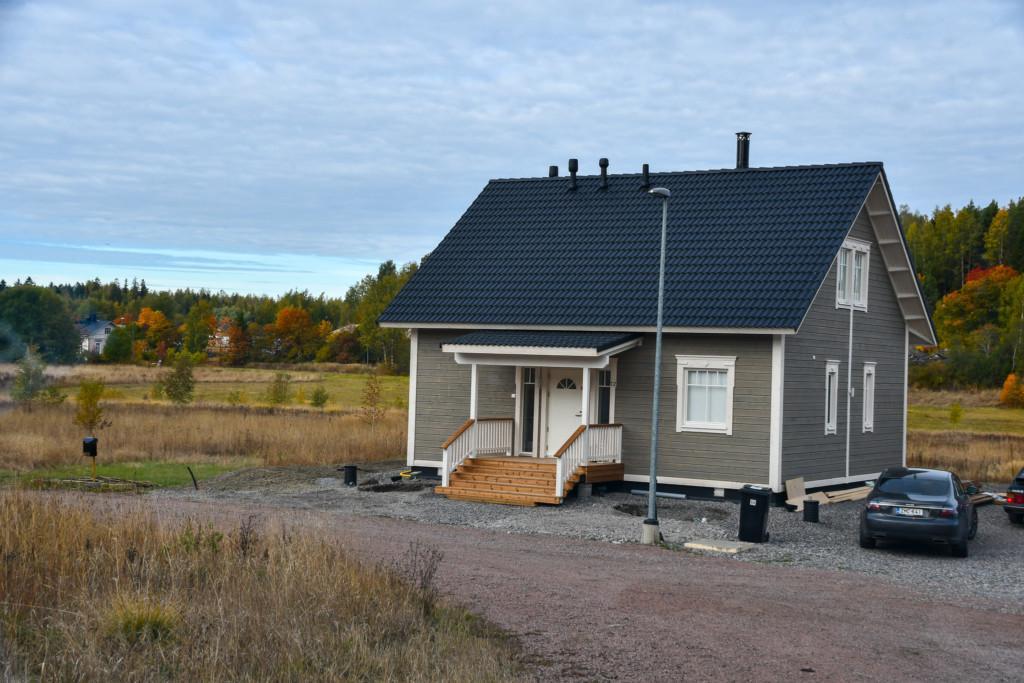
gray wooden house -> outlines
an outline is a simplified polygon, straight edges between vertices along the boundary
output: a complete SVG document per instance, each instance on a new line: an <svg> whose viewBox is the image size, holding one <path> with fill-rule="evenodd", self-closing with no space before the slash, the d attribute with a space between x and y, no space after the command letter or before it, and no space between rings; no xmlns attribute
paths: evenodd
<svg viewBox="0 0 1024 683"><path fill-rule="evenodd" d="M647 482L661 205L646 192L655 185L670 189L658 484L706 488L719 495L751 482L782 491L784 480L802 475L809 488L871 480L884 468L905 463L908 344L935 344L935 337L881 162L754 168L647 174L609 174L603 159L599 175L577 176L571 159L571 175L491 180L381 317L382 326L410 329L412 343L408 443L408 465L437 469L444 482L438 490L454 498L528 504L560 502L579 480Z"/></svg>

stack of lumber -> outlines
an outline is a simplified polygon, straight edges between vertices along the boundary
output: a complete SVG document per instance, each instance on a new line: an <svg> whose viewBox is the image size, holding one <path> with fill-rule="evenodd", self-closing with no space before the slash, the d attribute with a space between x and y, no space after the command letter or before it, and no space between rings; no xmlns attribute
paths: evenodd
<svg viewBox="0 0 1024 683"><path fill-rule="evenodd" d="M828 492L819 491L810 494L806 494L804 478L797 478L786 481L787 504L795 507L797 511L802 511L806 500L814 500L823 505L842 502L861 500L867 497L871 490L872 486L865 486Z"/></svg>
<svg viewBox="0 0 1024 683"><path fill-rule="evenodd" d="M979 487L969 480L964 480L962 483L968 492L973 489L976 492L970 495L971 500L975 507L994 503L998 501L997 497L990 493L980 491Z"/></svg>

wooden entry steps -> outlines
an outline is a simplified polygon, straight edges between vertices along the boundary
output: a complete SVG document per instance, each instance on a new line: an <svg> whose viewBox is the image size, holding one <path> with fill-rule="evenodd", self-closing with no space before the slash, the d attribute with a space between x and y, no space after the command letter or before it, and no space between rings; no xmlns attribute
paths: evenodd
<svg viewBox="0 0 1024 683"><path fill-rule="evenodd" d="M556 461L549 459L506 457L469 458L450 476L449 487L436 487L435 492L446 496L450 499L511 505L530 506L541 504L559 505L580 479L582 472L574 474L567 483L562 496L553 495L556 484Z"/></svg>

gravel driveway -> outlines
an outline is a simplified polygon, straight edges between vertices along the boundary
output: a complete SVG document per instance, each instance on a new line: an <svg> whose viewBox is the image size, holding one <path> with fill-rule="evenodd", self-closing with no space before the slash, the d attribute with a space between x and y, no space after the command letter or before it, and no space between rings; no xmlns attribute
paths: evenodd
<svg viewBox="0 0 1024 683"><path fill-rule="evenodd" d="M301 510L333 511L358 516L377 516L519 534L538 534L603 541L613 544L631 544L638 541L646 497L618 493L567 502L563 506L523 508L448 500L429 489L377 492L346 488L335 470L328 468L259 468L230 474L204 484L199 494L188 490L162 491L151 496L251 503ZM947 599L986 599L1003 610L1024 612L1024 526L1009 524L1003 511L995 505L979 507L979 533L966 560L951 558L945 546L881 544L879 550L862 550L857 543L858 516L863 503L851 502L821 507L821 524L804 523L800 514L773 507L769 524L771 542L731 557L729 561L775 564L794 567L849 571L878 576ZM672 548L694 539L736 539L739 506L730 502L659 499L660 522L665 539ZM385 466L361 473L359 481L376 480L390 484L390 476L399 470Z"/></svg>

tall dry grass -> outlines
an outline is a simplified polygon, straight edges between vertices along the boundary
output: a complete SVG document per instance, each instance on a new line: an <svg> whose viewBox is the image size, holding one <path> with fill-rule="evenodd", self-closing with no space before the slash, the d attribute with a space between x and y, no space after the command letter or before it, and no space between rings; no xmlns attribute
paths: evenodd
<svg viewBox="0 0 1024 683"><path fill-rule="evenodd" d="M301 464L307 465L357 461L363 462L399 458L405 453L406 415L404 411L387 411L381 421L372 427L364 422L359 415L240 407L184 407L107 404L104 415L112 425L99 433L101 458L105 462L160 460L196 461L231 456L258 460L269 465ZM73 405L41 406L30 409L10 407L0 413L0 469L30 469L81 462L81 429L73 424Z"/></svg>
<svg viewBox="0 0 1024 683"><path fill-rule="evenodd" d="M908 433L907 454L907 465L949 470L961 477L975 482L1002 483L1011 481L1024 466L1024 437L963 432L929 432L916 431Z"/></svg>
<svg viewBox="0 0 1024 683"><path fill-rule="evenodd" d="M246 521L233 528L214 529L191 521L176 527L162 527L151 514L127 501L115 513L101 514L83 504L15 492L0 492L0 680L155 680L206 681L405 680L498 681L516 678L515 656L507 638L465 612L439 601L431 581L437 558L419 548L402 566L416 568L420 574L405 577L399 568L361 565L335 543L286 528L265 529Z"/></svg>

